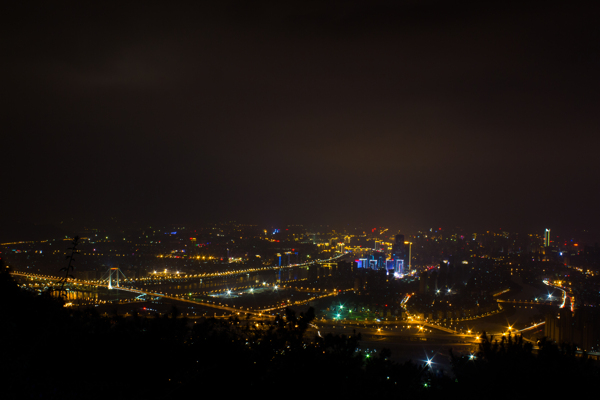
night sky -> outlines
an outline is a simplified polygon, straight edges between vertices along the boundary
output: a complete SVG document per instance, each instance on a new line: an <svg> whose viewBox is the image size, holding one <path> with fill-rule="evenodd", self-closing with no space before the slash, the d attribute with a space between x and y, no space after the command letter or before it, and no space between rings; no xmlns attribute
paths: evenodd
<svg viewBox="0 0 600 400"><path fill-rule="evenodd" d="M476 229L526 230L541 233L544 228L580 230L600 228L600 39L600 10L567 2L492 2L477 6L470 2L418 1L392 2L363 1L338 3L277 1L269 2L199 2L192 6L175 6L168 2L77 2L22 3L2 12L2 121L0 218L57 224L66 219L96 225L113 217L126 222L194 223L230 220L264 224L309 223L392 226L407 232L431 227L458 226Z"/></svg>

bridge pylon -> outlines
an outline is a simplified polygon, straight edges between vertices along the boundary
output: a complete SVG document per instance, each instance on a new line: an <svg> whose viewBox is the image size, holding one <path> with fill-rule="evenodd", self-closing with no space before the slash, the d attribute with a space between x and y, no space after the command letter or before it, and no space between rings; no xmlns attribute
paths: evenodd
<svg viewBox="0 0 600 400"><path fill-rule="evenodd" d="M109 269L104 275L103 280L106 279L108 280L108 289L119 288L120 286L119 282L119 278L122 277L124 280L126 277L121 270L117 267L112 267L114 268L109 268ZM113 287L113 279L116 283Z"/></svg>

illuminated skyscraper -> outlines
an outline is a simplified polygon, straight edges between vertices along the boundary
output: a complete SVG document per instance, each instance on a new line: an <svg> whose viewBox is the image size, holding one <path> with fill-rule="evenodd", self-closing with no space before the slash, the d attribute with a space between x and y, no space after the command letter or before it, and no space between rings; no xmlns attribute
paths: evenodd
<svg viewBox="0 0 600 400"><path fill-rule="evenodd" d="M395 235L395 239L394 243L392 247L392 253L391 255L394 260L401 259L403 260L405 257L405 250L404 235L400 234Z"/></svg>
<svg viewBox="0 0 600 400"><path fill-rule="evenodd" d="M544 246L546 247L550 247L550 229L546 229L545 231L544 242Z"/></svg>
<svg viewBox="0 0 600 400"><path fill-rule="evenodd" d="M408 272L405 268L405 265L410 264L406 262L407 258L405 243L405 237L401 234L397 234L394 238L394 243L392 247L392 252L391 257L394 261L394 269L396 273L400 274L404 274Z"/></svg>

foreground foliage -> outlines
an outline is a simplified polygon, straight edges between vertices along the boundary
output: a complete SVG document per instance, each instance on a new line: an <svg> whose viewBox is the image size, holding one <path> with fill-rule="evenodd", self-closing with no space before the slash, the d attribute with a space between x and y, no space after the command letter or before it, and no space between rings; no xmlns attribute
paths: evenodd
<svg viewBox="0 0 600 400"><path fill-rule="evenodd" d="M544 339L539 342L535 352L533 344L525 341L522 336L502 336L500 340L489 337L484 332L478 353L469 356L457 357L451 353L453 371L456 377L456 390L468 398L474 398L486 393L499 397L512 396L526 397L531 395L552 396L566 391L576 394L581 392L584 387L596 382L600 375L599 365L584 354L576 354L574 346L565 345L559 346Z"/></svg>

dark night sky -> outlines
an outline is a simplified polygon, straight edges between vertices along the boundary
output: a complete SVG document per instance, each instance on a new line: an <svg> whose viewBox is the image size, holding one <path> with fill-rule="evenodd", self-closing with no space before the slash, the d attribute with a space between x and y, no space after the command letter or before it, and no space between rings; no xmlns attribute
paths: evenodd
<svg viewBox="0 0 600 400"><path fill-rule="evenodd" d="M599 207L600 14L596 8L557 2L486 2L485 6L462 2L409 1L401 2L346 2L342 7L320 2L216 2L187 6L141 2L124 6L119 2L49 2L45 6L21 5L2 13L2 169L0 218L55 223L65 219L101 222L112 216L124 221L187 222L230 220L265 223L360 223L398 227L405 231L434 226L461 226L476 229L599 229Z"/></svg>

